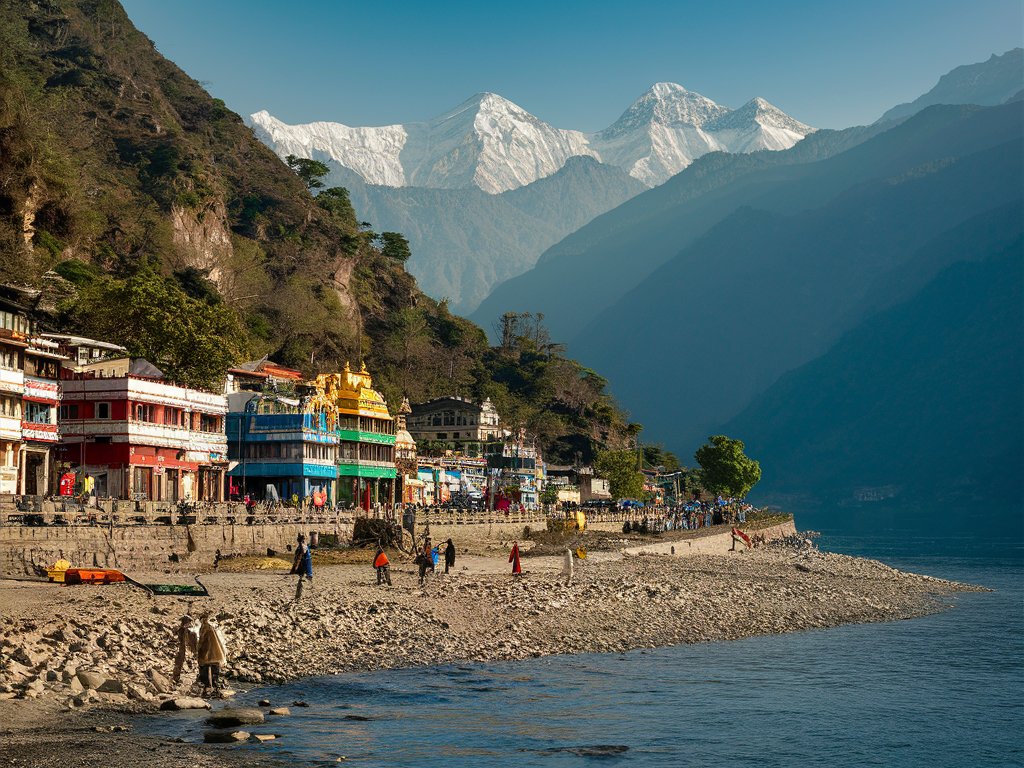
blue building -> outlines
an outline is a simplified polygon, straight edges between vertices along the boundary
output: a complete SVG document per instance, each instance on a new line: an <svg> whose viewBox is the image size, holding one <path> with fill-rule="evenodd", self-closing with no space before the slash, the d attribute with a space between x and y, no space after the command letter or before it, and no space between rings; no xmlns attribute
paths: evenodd
<svg viewBox="0 0 1024 768"><path fill-rule="evenodd" d="M305 401L264 393L241 392L228 396L230 409L226 426L228 440L229 476L233 496L241 497L248 494L257 499L305 499L316 493L324 493L330 503L334 503L338 473L336 461L339 439L337 431L328 427L327 416L321 412L312 412Z"/></svg>

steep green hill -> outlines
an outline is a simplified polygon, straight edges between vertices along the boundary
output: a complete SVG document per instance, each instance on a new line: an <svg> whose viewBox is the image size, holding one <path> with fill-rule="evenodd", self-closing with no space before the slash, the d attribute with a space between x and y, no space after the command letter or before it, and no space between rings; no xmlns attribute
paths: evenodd
<svg viewBox="0 0 1024 768"><path fill-rule="evenodd" d="M42 289L37 312L51 328L97 334L154 358L182 380L205 384L219 364L267 355L311 373L338 369L348 360L365 359L393 406L406 394L414 401L444 394L494 398L506 420L535 428L556 461L591 455L597 444L617 445L627 434L625 418L603 390L603 379L549 348L541 349L515 337L504 349L490 349L483 331L423 294L395 251L360 224L344 189L324 190L314 199L298 176L265 147L232 111L155 50L114 0L0 0L0 279Z"/></svg>

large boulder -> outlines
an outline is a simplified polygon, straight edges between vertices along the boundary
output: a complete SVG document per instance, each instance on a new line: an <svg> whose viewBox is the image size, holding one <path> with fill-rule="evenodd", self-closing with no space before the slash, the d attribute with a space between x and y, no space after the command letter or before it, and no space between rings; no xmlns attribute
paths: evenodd
<svg viewBox="0 0 1024 768"><path fill-rule="evenodd" d="M85 689L99 689L107 681L105 677L97 672L87 671L77 671L76 677Z"/></svg>
<svg viewBox="0 0 1024 768"><path fill-rule="evenodd" d="M183 696L169 699L161 703L160 709L166 711L175 711L195 709L210 709L211 705L206 701L197 697L193 697Z"/></svg>
<svg viewBox="0 0 1024 768"><path fill-rule="evenodd" d="M232 727L263 723L265 719L263 712L256 708L248 707L237 707L233 708L225 708L212 713L207 719L208 724L218 727Z"/></svg>
<svg viewBox="0 0 1024 768"><path fill-rule="evenodd" d="M97 689L99 693L123 694L125 692L123 682L117 679L112 678L107 678Z"/></svg>
<svg viewBox="0 0 1024 768"><path fill-rule="evenodd" d="M153 668L148 671L147 675L155 691L161 694L168 694L172 692L174 688L173 684L166 676L156 669Z"/></svg>

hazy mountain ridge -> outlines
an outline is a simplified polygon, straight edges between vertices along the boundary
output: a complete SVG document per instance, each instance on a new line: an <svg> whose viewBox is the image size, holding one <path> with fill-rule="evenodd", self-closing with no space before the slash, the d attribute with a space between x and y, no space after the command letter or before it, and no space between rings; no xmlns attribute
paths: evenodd
<svg viewBox="0 0 1024 768"><path fill-rule="evenodd" d="M821 207L789 215L746 207L732 213L601 315L570 345L575 355L607 372L613 387L639 422L647 424L652 437L678 447L682 454L735 415L784 373L826 352L846 332L869 316L911 296L940 267L982 255L935 245L958 235L957 227L976 216L1004 227L1019 226L1024 166L1019 138L1024 122L1021 105L990 108L933 107L893 131L907 139L918 136L914 122L931 122L932 112L961 114L961 118L935 134L928 145L910 142L915 164L854 185ZM973 238L984 248L1004 242L993 234ZM980 147L975 153L952 154L957 145ZM636 377L637 361L643 361L644 377ZM858 148L867 151L877 139ZM1004 219L991 212L1004 211Z"/></svg>
<svg viewBox="0 0 1024 768"><path fill-rule="evenodd" d="M492 286L531 268L538 254L596 216L614 207L645 189L642 184L615 167L604 165L588 157L572 157L557 173L501 195L490 195L478 189L438 189L367 185L353 172L335 167L332 181L348 188L358 214L378 231L400 231L409 239L413 255L407 266L427 294L439 298L450 298L455 312L470 312L490 291Z"/></svg>
<svg viewBox="0 0 1024 768"><path fill-rule="evenodd" d="M983 106L995 106L1018 98L1024 84L1024 48L1014 48L1001 55L993 54L987 61L958 67L943 75L933 88L912 102L898 105L885 112L878 121L883 122L906 118L927 107L938 104L977 104Z"/></svg>
<svg viewBox="0 0 1024 768"><path fill-rule="evenodd" d="M1024 323L1022 288L1024 243L1018 215L1015 235L1004 248L991 250L985 259L949 265L909 300L874 315L844 335L826 354L784 375L722 429L743 435L749 451L760 458L764 472L758 496L770 500L803 499L803 503L870 501L894 497L901 506L932 502L938 497L946 505L927 510L935 524L962 507L984 500L991 527L1022 501L1020 467L1024 462L1024 410L1020 394L1024 389L1024 358L1020 334Z"/></svg>

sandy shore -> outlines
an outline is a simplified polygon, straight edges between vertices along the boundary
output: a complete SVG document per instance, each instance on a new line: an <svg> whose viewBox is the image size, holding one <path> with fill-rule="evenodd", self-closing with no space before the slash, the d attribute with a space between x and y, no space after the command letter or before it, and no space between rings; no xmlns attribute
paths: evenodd
<svg viewBox="0 0 1024 768"><path fill-rule="evenodd" d="M691 534L676 534L655 540L621 541L621 546L577 560L573 585L564 584L561 556L524 557L524 576L511 578L503 541L469 541L452 574L434 576L420 589L412 563L393 557L393 587L377 587L373 569L366 563L317 567L313 591L294 604L294 578L269 570L211 573L203 578L213 597L201 599L149 598L131 586L73 587L0 580L0 714L13 730L10 745L0 749L6 765L29 765L56 762L40 757L75 750L77 766L135 765L144 754L149 765L233 765L230 750L174 744L107 727L131 723L124 712L153 710L161 700L187 692L187 682L177 691L162 690L174 664L174 630L183 613L211 609L228 638L232 686L258 685L335 672L457 662L528 658L557 653L604 652L719 640L920 616L950 606L952 594L979 588L898 571L874 561L783 546L728 553L728 536L707 537L695 548ZM370 553L353 553L349 559L368 560ZM186 669L185 681L194 678L195 666ZM101 691L89 688L103 679Z"/></svg>

